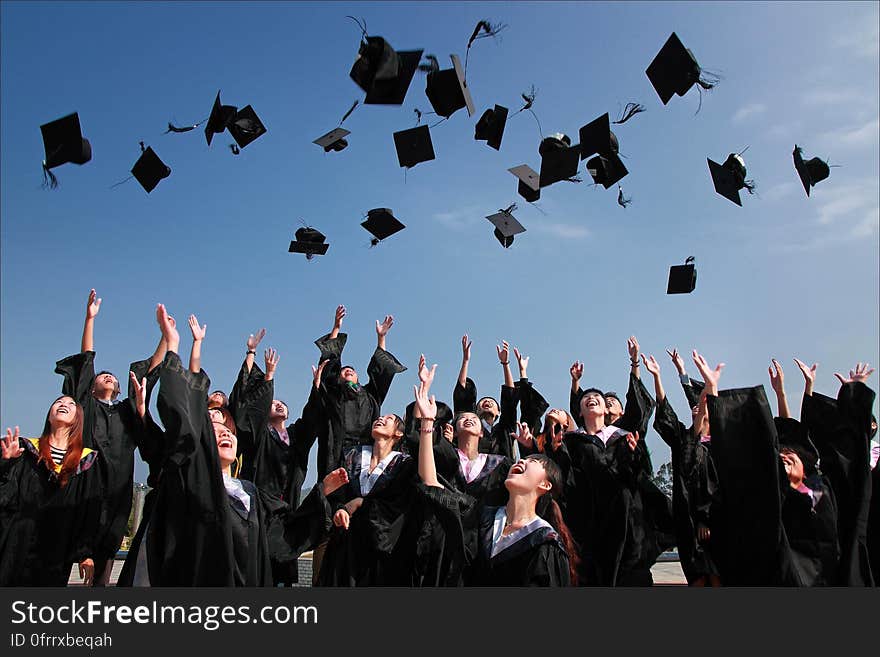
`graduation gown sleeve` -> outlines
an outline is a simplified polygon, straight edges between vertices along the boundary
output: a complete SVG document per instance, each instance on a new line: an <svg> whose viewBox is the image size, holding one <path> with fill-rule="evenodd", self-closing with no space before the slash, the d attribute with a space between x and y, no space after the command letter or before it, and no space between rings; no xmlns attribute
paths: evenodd
<svg viewBox="0 0 880 657"><path fill-rule="evenodd" d="M541 427L541 420L543 415L549 407L549 404L543 396L536 390L531 382L526 379L521 379L515 383L519 399L520 409L520 421L526 423L529 427L533 435L537 435L540 431Z"/></svg>
<svg viewBox="0 0 880 657"><path fill-rule="evenodd" d="M407 369L388 351L377 347L372 356L367 369L369 379L364 388L373 397L380 408L386 397L393 379L395 375Z"/></svg>
<svg viewBox="0 0 880 657"><path fill-rule="evenodd" d="M475 412L477 400L477 393L474 381L468 377L464 387L457 380L453 392L453 413L456 414L463 412Z"/></svg>

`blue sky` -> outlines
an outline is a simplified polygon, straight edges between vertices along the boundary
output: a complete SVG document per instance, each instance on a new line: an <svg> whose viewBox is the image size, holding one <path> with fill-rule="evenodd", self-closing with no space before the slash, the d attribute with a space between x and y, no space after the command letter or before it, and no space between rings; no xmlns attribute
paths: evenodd
<svg viewBox="0 0 880 657"><path fill-rule="evenodd" d="M481 393L497 393L501 380L494 345L504 337L531 357L529 376L553 405L565 405L571 361L586 362L585 383L623 392L628 374L626 338L633 333L660 360L671 401L683 417L687 410L664 348L700 349L711 362L726 361L722 388L765 384L770 357L781 359L795 413L803 384L792 357L819 363L818 391L836 393L835 371L846 371L858 360L878 363L879 110L878 3L213 3L1 3L0 8L0 302L0 423L35 436L60 385L53 362L78 350L85 302L91 287L104 299L95 334L98 366L124 375L128 363L151 352L158 337L153 307L163 301L183 326L192 311L208 326L202 361L215 386L229 390L244 353L246 335L265 325L265 343L281 351L276 393L297 411L306 398L317 337L329 330L337 303L348 307L346 359L364 369L375 344L374 321L389 312L396 317L387 347L411 368L392 387L385 409L400 412L411 399L418 353L439 364L435 392L448 400L458 368L462 332L474 339L471 371ZM462 55L476 21L486 18L509 25L497 40L478 40L471 51L468 78L478 115L461 110L431 131L437 158L406 172L397 165L391 132L415 126L414 109L429 110L423 76L417 75L402 106L360 106L344 124L352 133L346 151L327 154L310 142L333 127L361 92L348 76L361 35L347 14L365 18L370 34L384 36L397 50L423 48L449 67L449 53ZM473 139L473 127L483 110L497 102L514 110L531 84L539 91L534 107L544 132L577 136L578 127L633 100L648 108L616 131L631 174L622 182L633 203L625 210L616 205L616 191L562 182L543 191L539 210L520 200L508 168L525 162L538 169L538 128L525 112L509 120L500 153ZM721 83L700 101L696 89L663 107L643 71L673 30ZM233 158L226 133L207 148L201 130L162 136L168 120L182 125L206 118L218 88L225 104L252 105L269 131ZM40 190L43 151L39 125L77 110L94 155L88 165L55 168L62 186L53 192ZM746 163L759 191L737 207L714 193L706 164L748 147ZM149 196L134 180L112 190L136 161L143 139L173 170ZM790 160L794 143L839 166L806 198ZM372 250L359 222L374 207L390 207L408 228ZM286 250L301 220L322 229L331 243L327 256L308 262ZM486 216L516 201L526 230L507 251L496 242ZM691 255L698 261L698 287L692 295L666 296L667 269ZM657 468L669 454L652 431L647 440ZM184 359L191 341L183 330Z"/></svg>

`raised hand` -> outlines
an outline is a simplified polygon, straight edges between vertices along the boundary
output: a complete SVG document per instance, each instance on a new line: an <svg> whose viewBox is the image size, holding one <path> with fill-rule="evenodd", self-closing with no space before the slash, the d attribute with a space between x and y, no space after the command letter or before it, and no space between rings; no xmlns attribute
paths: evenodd
<svg viewBox="0 0 880 657"><path fill-rule="evenodd" d="M89 294L86 311L86 319L94 319L98 314L102 300L103 299L97 297L95 289L91 289Z"/></svg>
<svg viewBox="0 0 880 657"><path fill-rule="evenodd" d="M436 418L437 407L434 394L428 397L428 388L423 384L414 388L416 407L420 414L420 418ZM436 364L432 370L431 378L433 378L433 369L436 369Z"/></svg>
<svg viewBox="0 0 880 657"><path fill-rule="evenodd" d="M130 371L130 380L135 393L136 408L140 417L143 418L146 412L146 378L144 378L139 382L133 371Z"/></svg>
<svg viewBox="0 0 880 657"><path fill-rule="evenodd" d="M205 338L207 325L206 324L200 327L197 317L193 314L188 317L188 321L194 341L201 341Z"/></svg>
<svg viewBox="0 0 880 657"><path fill-rule="evenodd" d="M711 369L705 358L695 350L693 350L693 357L695 364L700 372L706 384L714 386L717 391L717 385L720 378L721 372L725 365L724 363L719 363L714 370Z"/></svg>
<svg viewBox="0 0 880 657"><path fill-rule="evenodd" d="M671 359L679 374L682 375L686 373L686 369L685 364L683 359L678 352L674 347L672 351L666 350Z"/></svg>
<svg viewBox="0 0 880 657"><path fill-rule="evenodd" d="M805 381L812 386L815 381L818 364L814 363L810 368L803 362L796 358L794 360L801 371Z"/></svg>
<svg viewBox="0 0 880 657"><path fill-rule="evenodd" d="M276 350L272 348L267 348L264 353L264 361L267 379L271 379L275 371L280 358L280 357Z"/></svg>
<svg viewBox="0 0 880 657"><path fill-rule="evenodd" d="M777 395L784 394L784 374L780 365L776 359L771 359L772 367L768 367L768 372L770 379L771 386Z"/></svg>
<svg viewBox="0 0 880 657"><path fill-rule="evenodd" d="M20 431L17 425L14 430L7 428L5 438L0 438L0 459L5 460L19 458L24 451L19 442L20 436Z"/></svg>
<svg viewBox="0 0 880 657"><path fill-rule="evenodd" d="M388 332L393 325L393 315L386 315L381 325L377 319L376 322L376 330L377 336L382 337L386 336Z"/></svg>
<svg viewBox="0 0 880 657"><path fill-rule="evenodd" d="M639 344L635 336L631 336L627 341L627 347L630 358L631 363L637 364L639 357L639 351L640 349Z"/></svg>
<svg viewBox="0 0 880 657"><path fill-rule="evenodd" d="M528 448L532 448L533 444L533 438L528 424L524 422L516 423L516 431L510 434L511 437L516 439L519 443Z"/></svg>
<svg viewBox="0 0 880 657"><path fill-rule="evenodd" d="M176 353L179 345L179 334L176 328L176 322L168 314L164 305L160 303L157 306L156 314L157 318L157 322L168 346L168 350Z"/></svg>
<svg viewBox="0 0 880 657"><path fill-rule="evenodd" d="M462 348L462 360L466 362L470 360L470 351L472 343L468 338L467 334L463 335L461 340Z"/></svg>
<svg viewBox="0 0 880 657"><path fill-rule="evenodd" d="M321 378L324 368L329 361L329 358L320 363L317 367L312 366L313 378L313 385L315 389L320 389L320 384Z"/></svg>
<svg viewBox="0 0 880 657"><path fill-rule="evenodd" d="M430 389L435 375L437 364L434 364L430 370L427 368L424 354L421 354L419 362L419 369L418 374L421 386L425 388L425 394Z"/></svg>
<svg viewBox="0 0 880 657"><path fill-rule="evenodd" d="M83 585L87 587L91 586L94 578L94 562L91 558L87 558L80 562L79 563L79 575L83 581Z"/></svg>
<svg viewBox="0 0 880 657"><path fill-rule="evenodd" d="M583 374L584 369L584 365L579 361L575 361L570 368L570 373L572 381L576 383L579 382Z"/></svg>
<svg viewBox="0 0 880 657"><path fill-rule="evenodd" d="M655 377L660 375L660 367L658 363L653 355L647 357L642 353L641 357L644 364L647 370Z"/></svg>
<svg viewBox="0 0 880 657"><path fill-rule="evenodd" d="M502 340L501 346L496 345L496 349L499 360L501 364L508 364L509 362L510 349L507 341Z"/></svg>
<svg viewBox="0 0 880 657"><path fill-rule="evenodd" d="M257 347L265 335L267 330L265 328L261 328L256 334L250 334L247 340L247 349L255 351Z"/></svg>
<svg viewBox="0 0 880 657"><path fill-rule="evenodd" d="M849 370L849 378L845 378L839 373L835 372L835 375L842 384L854 382L860 382L864 383L875 370L874 368L870 368L868 363L864 363L858 362L854 370Z"/></svg>
<svg viewBox="0 0 880 657"><path fill-rule="evenodd" d="M527 378L526 373L529 360L529 357L523 355L519 352L517 348L514 348L514 354L518 362L520 373L521 378Z"/></svg>
<svg viewBox="0 0 880 657"><path fill-rule="evenodd" d="M348 483L348 474L345 468L340 467L332 471L325 476L322 483L325 497L326 496L330 495L342 486Z"/></svg>
<svg viewBox="0 0 880 657"><path fill-rule="evenodd" d="M343 320L346 314L346 310L343 305L339 305L336 309L333 328L338 331L341 328Z"/></svg>
<svg viewBox="0 0 880 657"><path fill-rule="evenodd" d="M442 433L444 438L450 442L454 442L454 428L452 424L447 422L442 425Z"/></svg>

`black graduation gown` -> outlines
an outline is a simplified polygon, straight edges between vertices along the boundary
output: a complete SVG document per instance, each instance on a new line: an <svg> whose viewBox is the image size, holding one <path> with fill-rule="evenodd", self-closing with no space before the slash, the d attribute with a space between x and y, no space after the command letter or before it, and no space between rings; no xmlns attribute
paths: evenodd
<svg viewBox="0 0 880 657"><path fill-rule="evenodd" d="M579 431L566 433L558 449L548 448L547 453L561 468L565 484L566 505L563 512L565 520L580 550L579 586L640 586L653 584L650 569L660 554L674 543L671 534L671 503L650 479L650 472L644 465L648 460L640 451L645 449L641 440L634 451L629 449L622 430L612 437L605 444L600 438Z"/></svg>
<svg viewBox="0 0 880 657"><path fill-rule="evenodd" d="M84 409L83 445L97 449L100 456L97 467L104 491L100 536L95 539L95 561L113 560L126 532L132 504L134 473L135 450L143 438L144 424L137 414L134 391L129 380L129 398L113 404L106 404L95 399L92 394L95 375L94 366L95 351L90 351L69 356L57 362L55 372L63 376L62 394L72 396ZM157 382L157 374L147 375L149 359L131 363L130 368L140 380L146 376L149 389Z"/></svg>
<svg viewBox="0 0 880 657"><path fill-rule="evenodd" d="M340 381L339 377L342 366L341 358L348 335L341 332L336 339L330 339L328 334L315 341L321 353L319 361L329 360L322 374L320 390L322 422L327 424L326 433L322 432L318 445L317 466L318 481L341 465L345 454L355 446L371 443L371 425L380 415L382 405L395 375L407 369L391 353L377 347L367 367L368 382L363 385L350 386Z"/></svg>
<svg viewBox="0 0 880 657"><path fill-rule="evenodd" d="M653 427L671 450L673 479L672 503L676 540L681 566L690 585L699 578L719 575L708 545L697 541L697 525L702 524L712 529L712 507L719 493L717 477L711 455L711 447L694 436L692 429L687 429L678 419L668 400L664 398L658 405Z"/></svg>
<svg viewBox="0 0 880 657"><path fill-rule="evenodd" d="M271 560L274 555L289 559L321 537L329 522L329 506L321 500L320 486L315 492L316 504L293 512L279 499L248 483L243 483L252 500L251 511L246 518L236 511L224 485L213 427L207 411L207 391L211 383L204 370L194 375L183 366L177 353L168 352L162 365L157 405L165 430L165 456L145 537L149 578L151 586L272 586Z"/></svg>
<svg viewBox="0 0 880 657"><path fill-rule="evenodd" d="M478 448L480 453L495 454L513 458L513 440L510 435L515 429L516 417L516 408L518 401L518 388L501 385L501 390L499 410L500 414L496 422L491 426L486 422L481 420L483 431ZM476 406L478 399L475 383L468 377L464 387L456 382L453 392L453 413L469 412L476 413Z"/></svg>
<svg viewBox="0 0 880 657"><path fill-rule="evenodd" d="M655 402L639 377L630 373L627 393L624 402L624 414L612 424L630 432L638 431L641 438L644 439L655 406ZM570 412L579 427L583 428L583 420L580 414L580 398L583 390L579 389L570 393Z"/></svg>
<svg viewBox="0 0 880 657"><path fill-rule="evenodd" d="M452 489L427 486L420 482L418 491L435 512L442 525L451 556L457 555L456 559L450 561L450 570L468 571L470 575L464 583L475 586L553 587L570 585L569 557L557 533L545 527L530 533L492 557L493 524L498 507L484 504L467 495ZM472 516L479 519L476 529L477 543L472 553L463 546L467 541L468 525Z"/></svg>
<svg viewBox="0 0 880 657"><path fill-rule="evenodd" d="M0 459L0 586L67 586L72 565L95 555L94 542L97 537L102 508L101 485L97 467L98 453L85 447L77 469L63 488L58 484L56 472L39 463L38 439L19 439L24 453L16 459Z"/></svg>
<svg viewBox="0 0 880 657"><path fill-rule="evenodd" d="M349 483L331 496L334 513L350 500L362 496L364 502L351 517L348 529L333 527L317 581L317 586L408 586L414 553L414 543L411 537L415 529L409 516L414 497L413 488L417 472L417 462L407 455L400 453L394 456L377 479L368 493L364 494L361 487L361 447L347 451L344 464L349 476Z"/></svg>
<svg viewBox="0 0 880 657"><path fill-rule="evenodd" d="M854 382L842 385L835 400L815 392L803 398L801 418L819 452L821 465L834 491L838 506L838 530L841 552L838 584L848 586L872 586L874 582L868 551L867 537L872 485L869 457L870 442L869 431L871 410L876 394L863 383Z"/></svg>
<svg viewBox="0 0 880 657"><path fill-rule="evenodd" d="M875 585L880 584L880 462L873 468L871 476L871 486L872 490L871 499L869 510L867 536L867 545L871 570L874 577Z"/></svg>
<svg viewBox="0 0 880 657"><path fill-rule="evenodd" d="M820 472L804 479L804 484L812 490L817 498L815 505L808 494L791 489L783 470L780 475L782 490L782 520L789 554L787 558L790 570L784 578L786 584L797 586L824 586L836 584L840 553L837 532L837 508L833 492L826 478Z"/></svg>

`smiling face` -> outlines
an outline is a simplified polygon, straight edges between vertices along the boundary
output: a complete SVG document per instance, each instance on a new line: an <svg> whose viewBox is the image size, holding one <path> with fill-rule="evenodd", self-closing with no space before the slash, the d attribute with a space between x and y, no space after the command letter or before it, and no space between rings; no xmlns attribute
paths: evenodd
<svg viewBox="0 0 880 657"><path fill-rule="evenodd" d="M511 494L529 494L535 492L539 496L550 491L552 486L543 464L538 459L526 458L518 461L511 467L504 485Z"/></svg>
<svg viewBox="0 0 880 657"><path fill-rule="evenodd" d="M497 402L492 397L483 397L477 404L477 409L481 416L486 417L491 416L492 418L497 417L500 413Z"/></svg>
<svg viewBox="0 0 880 657"><path fill-rule="evenodd" d="M120 386L116 377L111 372L100 372L95 379L93 389L93 395L99 399L113 399L120 394Z"/></svg>
<svg viewBox="0 0 880 657"><path fill-rule="evenodd" d="M228 404L228 400L226 395L221 391L215 391L210 394L208 398L208 402L210 407L226 407Z"/></svg>
<svg viewBox="0 0 880 657"><path fill-rule="evenodd" d="M340 372L340 377L341 381L348 383L352 383L357 384L359 380L356 371L351 367L347 366L342 368Z"/></svg>
<svg viewBox="0 0 880 657"><path fill-rule="evenodd" d="M230 466L236 460L237 452L237 437L228 429L224 423L215 421L212 423L214 431L221 465L223 469Z"/></svg>
<svg viewBox="0 0 880 657"><path fill-rule="evenodd" d="M792 450L784 448L780 452L780 456L791 486L796 487L804 480L804 466L799 456Z"/></svg>
<svg viewBox="0 0 880 657"><path fill-rule="evenodd" d="M604 396L599 391L588 391L582 397L580 401L580 408L581 414L584 419L602 417L603 419L607 412L607 407Z"/></svg>
<svg viewBox="0 0 880 657"><path fill-rule="evenodd" d="M54 402L50 408L49 415L49 423L53 430L60 427L70 427L75 423L78 411L76 402L70 396L62 396Z"/></svg>
<svg viewBox="0 0 880 657"><path fill-rule="evenodd" d="M454 428L456 437L467 435L480 435L482 432L482 425L480 419L475 413L466 412L461 414L456 418Z"/></svg>
<svg viewBox="0 0 880 657"><path fill-rule="evenodd" d="M403 437L403 422L394 414L381 416L372 423L371 430L371 434L374 440L379 439L390 439L396 441Z"/></svg>
<svg viewBox="0 0 880 657"><path fill-rule="evenodd" d="M624 411L621 402L616 396L609 395L605 397L608 420L610 422L614 422L622 416Z"/></svg>
<svg viewBox="0 0 880 657"><path fill-rule="evenodd" d="M270 422L287 420L289 416L289 412L285 403L279 400L273 400L271 405L269 419Z"/></svg>

